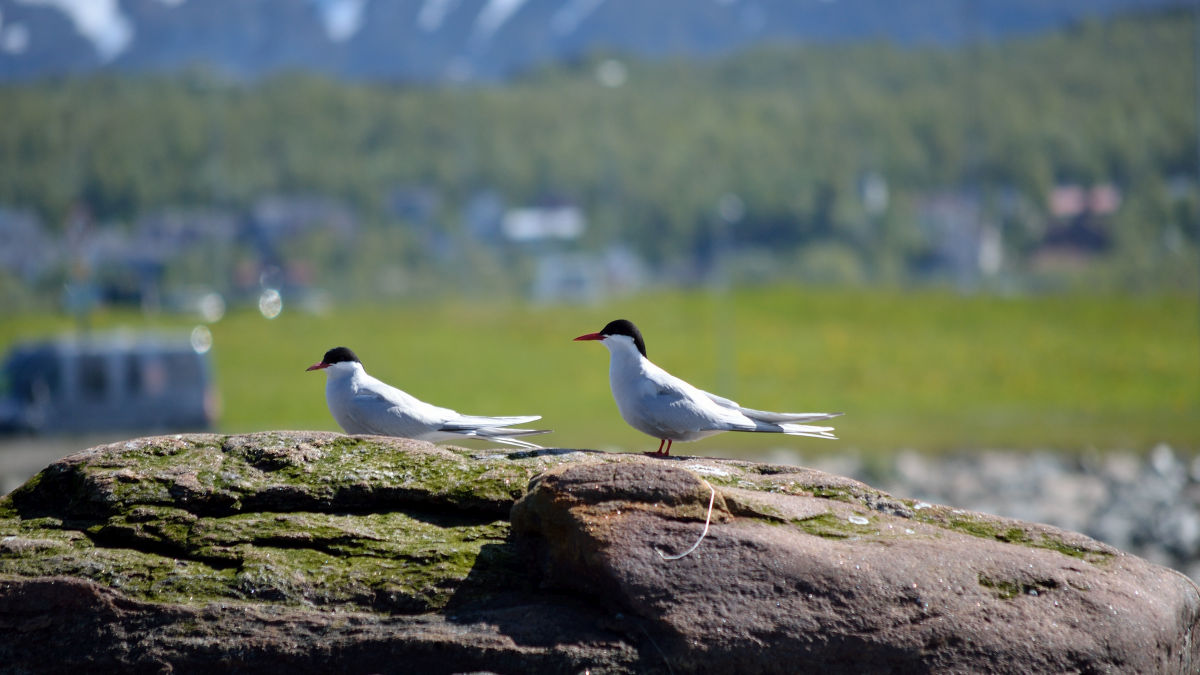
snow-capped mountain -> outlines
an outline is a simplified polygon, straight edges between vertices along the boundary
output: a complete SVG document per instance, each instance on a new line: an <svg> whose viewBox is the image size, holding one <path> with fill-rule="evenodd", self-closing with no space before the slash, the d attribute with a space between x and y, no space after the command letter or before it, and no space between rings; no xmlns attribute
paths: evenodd
<svg viewBox="0 0 1200 675"><path fill-rule="evenodd" d="M308 69L348 78L399 81L500 78L547 60L569 59L602 49L644 55L717 53L760 41L833 41L884 39L900 43L953 42L973 37L993 37L1052 28L1086 17L1189 4L1181 0L181 0L0 0L0 81L95 70L156 71L202 63L235 76L253 77L281 69Z"/></svg>

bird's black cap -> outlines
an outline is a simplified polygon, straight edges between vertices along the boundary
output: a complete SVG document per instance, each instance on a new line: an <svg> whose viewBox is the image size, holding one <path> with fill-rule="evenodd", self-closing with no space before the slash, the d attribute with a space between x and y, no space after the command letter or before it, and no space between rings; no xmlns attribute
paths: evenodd
<svg viewBox="0 0 1200 675"><path fill-rule="evenodd" d="M355 362L360 362L359 358L355 355L353 351L346 347L339 346L327 351L324 356L322 362L329 365L337 363L350 361Z"/></svg>
<svg viewBox="0 0 1200 675"><path fill-rule="evenodd" d="M608 323L599 333L604 336L619 335L627 336L633 339L635 345L642 356L648 359L644 340L640 331L631 321L623 319L618 319Z"/></svg>

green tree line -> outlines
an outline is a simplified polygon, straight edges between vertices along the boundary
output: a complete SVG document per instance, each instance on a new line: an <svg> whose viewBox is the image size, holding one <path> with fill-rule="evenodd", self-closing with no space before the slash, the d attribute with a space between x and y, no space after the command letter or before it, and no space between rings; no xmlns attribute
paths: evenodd
<svg viewBox="0 0 1200 675"><path fill-rule="evenodd" d="M1084 23L1062 32L964 46L913 48L886 44L766 46L710 60L634 60L607 53L538 69L508 84L425 87L333 81L301 72L237 83L200 69L172 75L123 76L111 74L0 86L0 205L33 208L56 229L81 204L101 223L126 223L157 207L199 205L244 206L265 192L316 192L345 199L377 227L397 219L387 208L387 195L400 186L422 186L438 191L445 227L456 229L462 203L481 189L494 189L511 205L567 199L589 215L588 244L630 241L653 262L691 255L711 245L721 195L736 194L745 208L735 232L740 244L787 252L815 242L840 242L868 257L881 251L903 261L930 246L914 213L922 195L945 190L971 190L1003 220L1008 247L1028 253L1047 229L1047 199L1055 184L1116 184L1125 198L1112 223L1119 251L1151 267L1168 231L1195 245L1196 102L1191 13L1172 12ZM865 210L857 187L868 172L885 177L891 197L886 212L873 217ZM628 75L618 87L596 78L598 66L618 58ZM1015 195L1023 208L1003 210L996 204Z"/></svg>

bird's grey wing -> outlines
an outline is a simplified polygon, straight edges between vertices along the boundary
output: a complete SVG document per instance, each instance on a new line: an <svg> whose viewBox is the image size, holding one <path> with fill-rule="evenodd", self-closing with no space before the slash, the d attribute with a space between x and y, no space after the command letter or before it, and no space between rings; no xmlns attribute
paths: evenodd
<svg viewBox="0 0 1200 675"><path fill-rule="evenodd" d="M816 421L833 418L844 414L840 412L832 413L818 412L812 413L785 413L757 410L741 406L733 400L700 390L703 394L719 406L739 412L752 419L772 423L795 423Z"/></svg>
<svg viewBox="0 0 1200 675"><path fill-rule="evenodd" d="M346 413L354 423L366 433L391 436L414 437L427 428L427 423L407 413L394 402L379 392L361 389L352 399L351 405L347 406Z"/></svg>
<svg viewBox="0 0 1200 675"><path fill-rule="evenodd" d="M707 397L719 406L735 410L740 410L741 406L736 402L730 399L719 396L703 390L696 390Z"/></svg>
<svg viewBox="0 0 1200 675"><path fill-rule="evenodd" d="M463 436L493 441L501 444L528 449L544 449L539 445L516 437L547 433L551 430L520 429L491 427L483 427L460 432Z"/></svg>
<svg viewBox="0 0 1200 675"><path fill-rule="evenodd" d="M450 431L461 431L473 429L496 427L502 427L519 424L523 424L541 419L540 415L522 416L502 416L498 417L466 415L456 413L448 416L441 426L441 430Z"/></svg>
<svg viewBox="0 0 1200 675"><path fill-rule="evenodd" d="M630 413L642 420L643 425L656 429L665 435L669 432L685 432L718 429L728 429L738 415L721 406L714 406L703 391L678 378L665 374L644 380L638 390L638 399Z"/></svg>
<svg viewBox="0 0 1200 675"><path fill-rule="evenodd" d="M844 415L840 412L828 413L823 412L801 413L783 413L757 410L743 407L737 409L751 419L777 424L788 423L804 423L829 419Z"/></svg>
<svg viewBox="0 0 1200 675"><path fill-rule="evenodd" d="M441 424L438 430L442 432L457 434L464 436L490 440L503 444L528 449L543 449L540 445L517 439L516 437L549 433L549 429L529 429L513 428L506 425L520 424L541 419L539 415L527 416L501 416L497 417L464 415L451 411L452 415Z"/></svg>

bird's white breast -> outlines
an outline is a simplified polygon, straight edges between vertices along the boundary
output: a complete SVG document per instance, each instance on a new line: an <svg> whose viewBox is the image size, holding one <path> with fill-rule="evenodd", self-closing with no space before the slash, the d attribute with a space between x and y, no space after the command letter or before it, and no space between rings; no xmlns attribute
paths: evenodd
<svg viewBox="0 0 1200 675"><path fill-rule="evenodd" d="M346 433L352 434L371 433L369 430L356 423L350 413L350 406L356 389L353 374L330 373L326 383L326 396L327 404L331 414Z"/></svg>
<svg viewBox="0 0 1200 675"><path fill-rule="evenodd" d="M699 395L691 386L668 373L642 356L631 345L628 349L619 344L611 349L610 385L622 418L632 427L655 438L683 441L700 439L718 432L713 430L714 419L706 413Z"/></svg>

